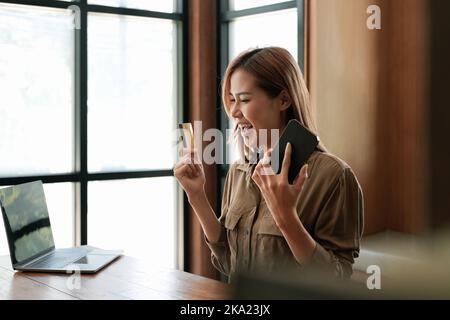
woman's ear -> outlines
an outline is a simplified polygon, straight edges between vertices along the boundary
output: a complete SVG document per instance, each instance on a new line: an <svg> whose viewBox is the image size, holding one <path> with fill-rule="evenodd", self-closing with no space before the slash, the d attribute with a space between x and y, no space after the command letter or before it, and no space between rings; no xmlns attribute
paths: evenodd
<svg viewBox="0 0 450 320"><path fill-rule="evenodd" d="M286 90L282 90L279 95L280 105L280 111L283 111L287 109L291 106L291 99L289 95Z"/></svg>

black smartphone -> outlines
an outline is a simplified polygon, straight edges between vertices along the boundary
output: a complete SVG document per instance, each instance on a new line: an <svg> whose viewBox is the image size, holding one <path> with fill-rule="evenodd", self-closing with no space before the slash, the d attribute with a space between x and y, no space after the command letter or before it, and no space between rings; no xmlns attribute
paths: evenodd
<svg viewBox="0 0 450 320"><path fill-rule="evenodd" d="M276 174L280 174L286 147L288 142L291 144L292 150L291 162L288 175L288 180L290 184L292 184L299 172L301 168L307 161L316 148L320 140L317 136L306 128L297 120L294 119L289 121L272 152L271 161L271 167Z"/></svg>

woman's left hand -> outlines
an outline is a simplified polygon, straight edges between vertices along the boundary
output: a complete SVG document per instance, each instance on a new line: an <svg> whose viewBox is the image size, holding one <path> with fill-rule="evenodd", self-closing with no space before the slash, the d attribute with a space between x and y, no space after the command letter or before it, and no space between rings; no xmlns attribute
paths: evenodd
<svg viewBox="0 0 450 320"><path fill-rule="evenodd" d="M292 147L290 143L288 143L285 150L285 153L280 174L276 175L273 171L270 164L270 158L272 150L268 150L265 154L263 159L260 160L255 168L252 178L258 186L275 221L278 227L284 226L294 220L291 219L297 219L297 206L301 191L305 182L308 177L307 169L308 165L306 164L302 167L292 185L288 183L288 172L291 161Z"/></svg>

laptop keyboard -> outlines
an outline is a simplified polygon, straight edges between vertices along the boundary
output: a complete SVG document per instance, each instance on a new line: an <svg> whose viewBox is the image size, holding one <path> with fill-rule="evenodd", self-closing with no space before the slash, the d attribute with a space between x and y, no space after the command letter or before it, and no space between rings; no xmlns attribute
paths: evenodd
<svg viewBox="0 0 450 320"><path fill-rule="evenodd" d="M78 255L61 255L56 253L52 253L42 259L37 261L32 264L31 264L26 267L33 268L37 268L42 269L46 268L53 269L58 268L62 268L66 266L79 259L81 257Z"/></svg>

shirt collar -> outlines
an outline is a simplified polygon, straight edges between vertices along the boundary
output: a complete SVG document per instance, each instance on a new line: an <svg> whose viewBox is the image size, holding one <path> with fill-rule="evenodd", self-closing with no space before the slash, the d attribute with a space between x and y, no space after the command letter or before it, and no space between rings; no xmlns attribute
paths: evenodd
<svg viewBox="0 0 450 320"><path fill-rule="evenodd" d="M236 166L236 169L243 171L247 173L250 171L251 171L251 166L253 166L249 163L241 163Z"/></svg>
<svg viewBox="0 0 450 320"><path fill-rule="evenodd" d="M239 163L236 165L236 169L244 172L247 173L247 176L251 175L253 170L256 165L256 163L254 164L249 163L251 162L247 162L243 163ZM319 153L317 150L313 152L309 160L308 159L308 163L312 163L313 161Z"/></svg>

